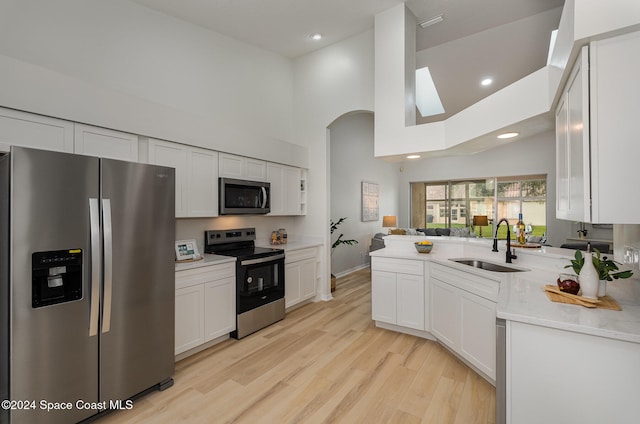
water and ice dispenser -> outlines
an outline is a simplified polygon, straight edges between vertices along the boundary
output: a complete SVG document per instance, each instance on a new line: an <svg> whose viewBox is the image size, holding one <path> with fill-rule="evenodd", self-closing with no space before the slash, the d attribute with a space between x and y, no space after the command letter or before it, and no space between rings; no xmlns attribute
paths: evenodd
<svg viewBox="0 0 640 424"><path fill-rule="evenodd" d="M37 308L75 300L82 298L82 249L76 249L41 252L32 253L32 307Z"/></svg>

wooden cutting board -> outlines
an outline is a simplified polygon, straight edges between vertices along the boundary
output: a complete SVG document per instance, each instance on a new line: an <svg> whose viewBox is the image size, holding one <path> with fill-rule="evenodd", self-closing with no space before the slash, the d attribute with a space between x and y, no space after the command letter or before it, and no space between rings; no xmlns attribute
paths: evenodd
<svg viewBox="0 0 640 424"><path fill-rule="evenodd" d="M566 293L560 294L556 292L559 291L558 286L546 285L545 290L547 297L554 302L579 305L591 308L599 308L620 311L623 310L618 303L610 296L599 297L597 301L579 296L573 295Z"/></svg>
<svg viewBox="0 0 640 424"><path fill-rule="evenodd" d="M515 243L511 243L511 247L526 248L540 248L542 247L541 244L537 243L527 243L523 244Z"/></svg>

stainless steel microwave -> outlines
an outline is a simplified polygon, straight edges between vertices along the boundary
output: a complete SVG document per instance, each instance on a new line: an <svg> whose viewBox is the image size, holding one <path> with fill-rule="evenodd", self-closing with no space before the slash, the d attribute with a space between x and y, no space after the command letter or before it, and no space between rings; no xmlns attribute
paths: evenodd
<svg viewBox="0 0 640 424"><path fill-rule="evenodd" d="M270 183L266 182L244 180L225 178L219 178L219 215L226 215L251 214L266 214L270 212Z"/></svg>

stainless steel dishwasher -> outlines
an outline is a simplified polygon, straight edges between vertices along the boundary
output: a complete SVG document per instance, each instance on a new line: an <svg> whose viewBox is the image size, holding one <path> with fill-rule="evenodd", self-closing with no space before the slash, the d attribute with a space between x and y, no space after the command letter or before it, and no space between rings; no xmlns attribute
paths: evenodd
<svg viewBox="0 0 640 424"><path fill-rule="evenodd" d="M496 424L506 424L506 321L500 318L496 318Z"/></svg>

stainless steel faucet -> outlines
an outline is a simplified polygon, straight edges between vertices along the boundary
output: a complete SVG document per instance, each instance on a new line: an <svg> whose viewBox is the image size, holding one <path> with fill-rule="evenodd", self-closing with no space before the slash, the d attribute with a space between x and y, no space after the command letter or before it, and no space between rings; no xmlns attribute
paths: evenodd
<svg viewBox="0 0 640 424"><path fill-rule="evenodd" d="M512 263L512 259L517 259L517 255L515 255L515 248L512 254L511 249L511 239L510 226L508 221L506 218L502 218L497 223L494 235L493 242L493 247L492 252L498 252L497 244L498 242L498 230L501 223L504 222L507 224L507 235L506 256L506 263Z"/></svg>

